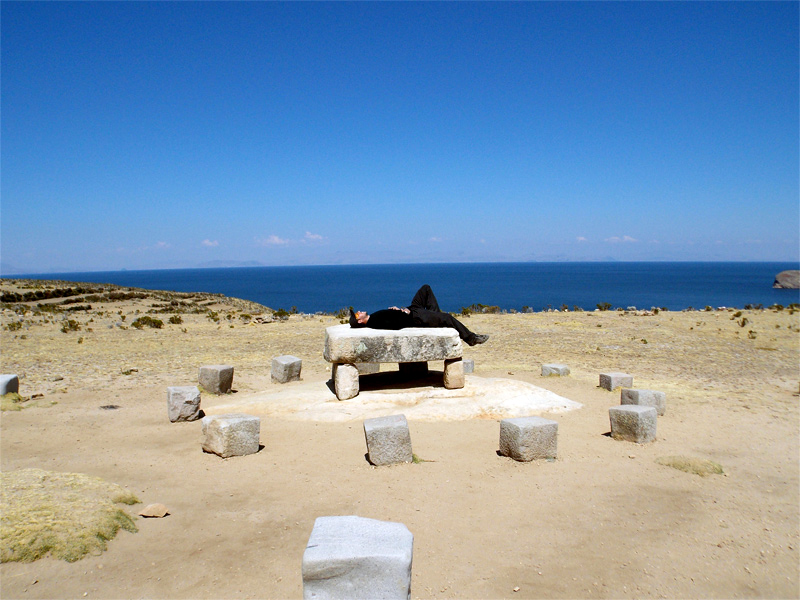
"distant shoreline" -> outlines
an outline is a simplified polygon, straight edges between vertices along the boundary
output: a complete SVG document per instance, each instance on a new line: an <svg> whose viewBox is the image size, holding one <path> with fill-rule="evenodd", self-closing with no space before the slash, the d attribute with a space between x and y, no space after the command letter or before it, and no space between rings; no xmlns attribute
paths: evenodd
<svg viewBox="0 0 800 600"><path fill-rule="evenodd" d="M0 279L0 304L6 305L48 302L49 304L69 306L65 311L76 310L76 306L82 302L90 310L89 302L103 301L98 294L107 298L109 293L122 290L165 298L170 297L182 298L198 296L238 305L245 305L271 312L287 312L284 307L274 308L251 300L214 292L179 292L172 290L145 288L105 283L91 283L58 279L4 278ZM465 316L472 314L507 314L549 312L616 312L646 314L657 314L661 312L705 312L737 310L761 310L781 308L800 311L800 302L791 302L785 305L778 303L766 306L761 303L748 303L742 306L720 306L688 307L677 309L658 307L615 306L610 303L598 302L595 308L570 307L565 305L543 309L539 311L526 307L518 309L475 303L464 307L459 311L449 311L455 314ZM305 313L292 304L290 314L311 314L335 316L339 313L343 314L343 309L314 311L314 313ZM798 292L786 288L785 292Z"/></svg>

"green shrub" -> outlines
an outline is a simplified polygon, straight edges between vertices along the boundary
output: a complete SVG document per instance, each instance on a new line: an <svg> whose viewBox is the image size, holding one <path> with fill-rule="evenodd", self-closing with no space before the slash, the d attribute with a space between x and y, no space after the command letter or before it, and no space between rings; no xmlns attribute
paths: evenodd
<svg viewBox="0 0 800 600"><path fill-rule="evenodd" d="M607 311L611 309L612 308L612 304L607 302L602 302L604 303L600 303L596 304L597 308L601 311Z"/></svg>
<svg viewBox="0 0 800 600"><path fill-rule="evenodd" d="M159 319L155 319L147 315L136 318L136 320L131 323L132 326L140 330L146 326L152 328L161 329L163 326L163 322Z"/></svg>
<svg viewBox="0 0 800 600"><path fill-rule="evenodd" d="M72 331L79 331L81 328L80 324L74 320L70 319L62 322L61 332L66 333Z"/></svg>
<svg viewBox="0 0 800 600"><path fill-rule="evenodd" d="M182 317L178 315L174 315L169 318L169 323L172 324L182 324L183 322Z"/></svg>

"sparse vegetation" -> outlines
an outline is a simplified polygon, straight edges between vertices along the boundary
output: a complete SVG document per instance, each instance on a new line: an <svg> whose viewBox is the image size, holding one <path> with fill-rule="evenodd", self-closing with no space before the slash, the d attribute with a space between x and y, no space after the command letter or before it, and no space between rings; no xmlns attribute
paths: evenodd
<svg viewBox="0 0 800 600"><path fill-rule="evenodd" d="M97 554L106 549L107 541L114 538L120 528L133 532L137 531L133 518L116 504L135 504L139 502L135 495L120 486L83 474L50 472L38 469L25 469L0 473L0 496L4 508L0 525L0 562L31 562L48 555L71 562L78 560L89 554Z"/></svg>
<svg viewBox="0 0 800 600"><path fill-rule="evenodd" d="M19 411L23 409L22 403L24 400L20 394L13 392L1 396L0 401L0 411Z"/></svg>
<svg viewBox="0 0 800 600"><path fill-rule="evenodd" d="M493 305L486 305L479 303L475 303L466 308L472 313L489 314L498 314L502 312L499 306ZM462 307L462 315L464 309Z"/></svg>
<svg viewBox="0 0 800 600"><path fill-rule="evenodd" d="M683 456L666 456L657 458L656 461L659 464L704 477L714 474L723 474L723 468L720 464L706 459L702 459Z"/></svg>
<svg viewBox="0 0 800 600"><path fill-rule="evenodd" d="M76 321L72 319L69 319L62 322L61 330L63 333L67 333L71 331L79 331L81 328L80 324Z"/></svg>
<svg viewBox="0 0 800 600"><path fill-rule="evenodd" d="M131 324L131 326L137 329L143 329L144 327L148 327L152 328L159 329L163 328L163 322L159 319L155 319L147 315L136 318Z"/></svg>

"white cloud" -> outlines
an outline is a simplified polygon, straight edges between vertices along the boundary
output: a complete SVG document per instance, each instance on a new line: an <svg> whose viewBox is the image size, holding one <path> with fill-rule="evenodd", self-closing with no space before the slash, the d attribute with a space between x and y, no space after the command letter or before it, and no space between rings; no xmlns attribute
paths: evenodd
<svg viewBox="0 0 800 600"><path fill-rule="evenodd" d="M429 241L434 242L442 242L442 238L436 237L431 237Z"/></svg>
<svg viewBox="0 0 800 600"><path fill-rule="evenodd" d="M619 243L638 242L638 240L632 237L626 235L622 237L615 236L605 239L605 242L612 243Z"/></svg>
<svg viewBox="0 0 800 600"><path fill-rule="evenodd" d="M153 248L157 250L167 249L171 246L168 242L158 241Z"/></svg>
<svg viewBox="0 0 800 600"><path fill-rule="evenodd" d="M288 244L290 240L281 238L276 235L271 235L266 238L257 238L256 241L257 244L262 246L283 245Z"/></svg>
<svg viewBox="0 0 800 600"><path fill-rule="evenodd" d="M203 240L202 245L209 247L217 247L220 243L216 240L212 241L208 239L204 239L206 240Z"/></svg>
<svg viewBox="0 0 800 600"><path fill-rule="evenodd" d="M580 236L576 238L579 243L582 242L588 242L588 240L586 237Z"/></svg>
<svg viewBox="0 0 800 600"><path fill-rule="evenodd" d="M321 235L312 233L306 230L304 238L304 241L321 241L325 238Z"/></svg>

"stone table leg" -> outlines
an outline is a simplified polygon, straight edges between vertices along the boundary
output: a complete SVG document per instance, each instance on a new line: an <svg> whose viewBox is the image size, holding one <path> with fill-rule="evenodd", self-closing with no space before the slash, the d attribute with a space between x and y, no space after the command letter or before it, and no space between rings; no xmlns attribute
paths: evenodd
<svg viewBox="0 0 800 600"><path fill-rule="evenodd" d="M345 400L350 399L358 395L359 391L359 376L357 367L353 364L337 363L333 363L332 374L336 396L340 400Z"/></svg>
<svg viewBox="0 0 800 600"><path fill-rule="evenodd" d="M452 359L445 359L444 364L444 387L448 389L459 389L464 387L465 383L465 380L462 357Z"/></svg>

